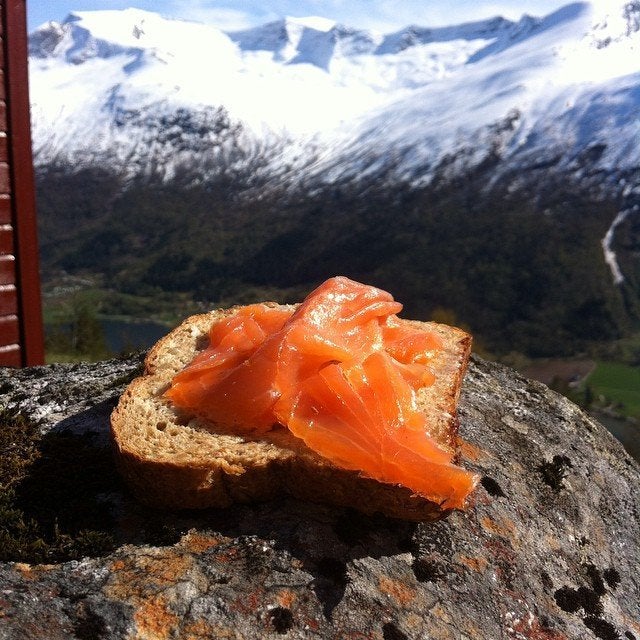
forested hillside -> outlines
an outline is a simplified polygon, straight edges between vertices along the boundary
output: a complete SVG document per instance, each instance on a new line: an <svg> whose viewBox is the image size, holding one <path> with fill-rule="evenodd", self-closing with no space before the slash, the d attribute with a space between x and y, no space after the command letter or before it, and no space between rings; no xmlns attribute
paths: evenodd
<svg viewBox="0 0 640 640"><path fill-rule="evenodd" d="M44 273L53 279L60 273L99 275L106 286L135 295L185 294L208 305L274 297L287 301L297 300L318 281L339 273L386 288L405 304L405 315L418 318L438 317L468 325L484 348L500 354L515 350L534 356L574 353L591 342L611 340L636 328L640 312L638 293L640 289L640 229L633 218L616 229L617 255L624 267L625 282L614 286L612 273L604 258L602 240L621 206L619 199L594 189L547 176L545 190L534 195L527 189L514 191L497 184L490 190L482 189L492 173L489 169L428 187L388 189L372 182L334 184L311 194L269 189L259 198L244 195L237 181L220 179L205 186L181 187L139 180L125 187L112 175L98 170L76 173L52 170L39 172L38 189Z"/></svg>
<svg viewBox="0 0 640 640"><path fill-rule="evenodd" d="M298 300L320 280L340 273L385 288L404 304L407 317L440 318L469 327L478 347L498 356L514 351L531 356L572 354L640 331L640 66L640 2L573 2L543 17L522 16L517 22L499 18L435 28L412 26L384 35L326 20L285 18L237 33L135 9L73 13L60 23L47 22L30 35L31 106L45 287L67 303L68 284L90 290L90 307L105 315L181 317L194 309L259 299Z"/></svg>

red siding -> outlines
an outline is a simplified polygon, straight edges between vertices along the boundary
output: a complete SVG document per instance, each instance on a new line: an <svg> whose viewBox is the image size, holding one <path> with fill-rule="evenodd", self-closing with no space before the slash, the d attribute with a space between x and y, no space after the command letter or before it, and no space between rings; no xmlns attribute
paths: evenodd
<svg viewBox="0 0 640 640"><path fill-rule="evenodd" d="M23 359L22 350L20 344L9 344L11 345L0 346L0 362L2 362L2 366L17 367L23 366Z"/></svg>
<svg viewBox="0 0 640 640"><path fill-rule="evenodd" d="M16 280L15 261L15 257L12 255L4 255L0 251L0 285L15 284Z"/></svg>
<svg viewBox="0 0 640 640"><path fill-rule="evenodd" d="M4 224L11 223L12 219L11 202L9 195L0 193L0 224Z"/></svg>
<svg viewBox="0 0 640 640"><path fill-rule="evenodd" d="M0 318L0 331L6 339L8 345L20 343L20 328L17 315L8 314Z"/></svg>
<svg viewBox="0 0 640 640"><path fill-rule="evenodd" d="M35 207L35 199L29 110L27 41L25 0L0 0L0 366L22 366L39 364L44 361L43 336Z"/></svg>
<svg viewBox="0 0 640 640"><path fill-rule="evenodd" d="M8 162L0 162L0 193L11 193L11 186L9 164Z"/></svg>
<svg viewBox="0 0 640 640"><path fill-rule="evenodd" d="M9 284L7 285L0 285L0 316L12 316L17 314L18 310L18 303L17 290L15 284Z"/></svg>

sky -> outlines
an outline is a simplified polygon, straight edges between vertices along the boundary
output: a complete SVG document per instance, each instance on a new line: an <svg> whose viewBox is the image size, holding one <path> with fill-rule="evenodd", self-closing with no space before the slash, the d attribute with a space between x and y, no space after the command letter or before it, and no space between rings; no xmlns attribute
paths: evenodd
<svg viewBox="0 0 640 640"><path fill-rule="evenodd" d="M500 15L510 19L518 19L524 13L536 16L545 15L564 5L569 4L573 0L193 0L189 1L179 0L27 0L28 28L30 32L41 24L52 20L60 22L72 11L107 9L121 9L132 7L156 12L168 17L194 20L214 25L225 30L235 30L257 25L286 16L298 17L322 16L350 26L389 33L411 24L430 27L456 24Z"/></svg>

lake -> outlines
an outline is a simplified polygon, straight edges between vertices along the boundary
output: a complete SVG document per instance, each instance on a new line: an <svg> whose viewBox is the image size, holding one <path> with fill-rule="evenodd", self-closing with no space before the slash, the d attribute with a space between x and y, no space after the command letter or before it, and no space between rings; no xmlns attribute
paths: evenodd
<svg viewBox="0 0 640 640"><path fill-rule="evenodd" d="M614 435L621 443L630 455L640 462L640 424L634 421L615 418L606 414L594 411L591 415Z"/></svg>
<svg viewBox="0 0 640 640"><path fill-rule="evenodd" d="M148 349L172 329L167 325L147 320L135 320L101 319L100 323L104 331L105 338L108 348L116 354Z"/></svg>

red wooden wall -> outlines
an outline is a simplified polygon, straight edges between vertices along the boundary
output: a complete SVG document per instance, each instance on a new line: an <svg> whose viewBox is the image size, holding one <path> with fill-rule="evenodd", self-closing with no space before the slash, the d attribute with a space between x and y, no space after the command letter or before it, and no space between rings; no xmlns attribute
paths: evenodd
<svg viewBox="0 0 640 640"><path fill-rule="evenodd" d="M28 366L42 363L44 359L43 336L36 224L34 178L32 160L28 84L28 55L25 0L0 0L0 366Z"/></svg>

